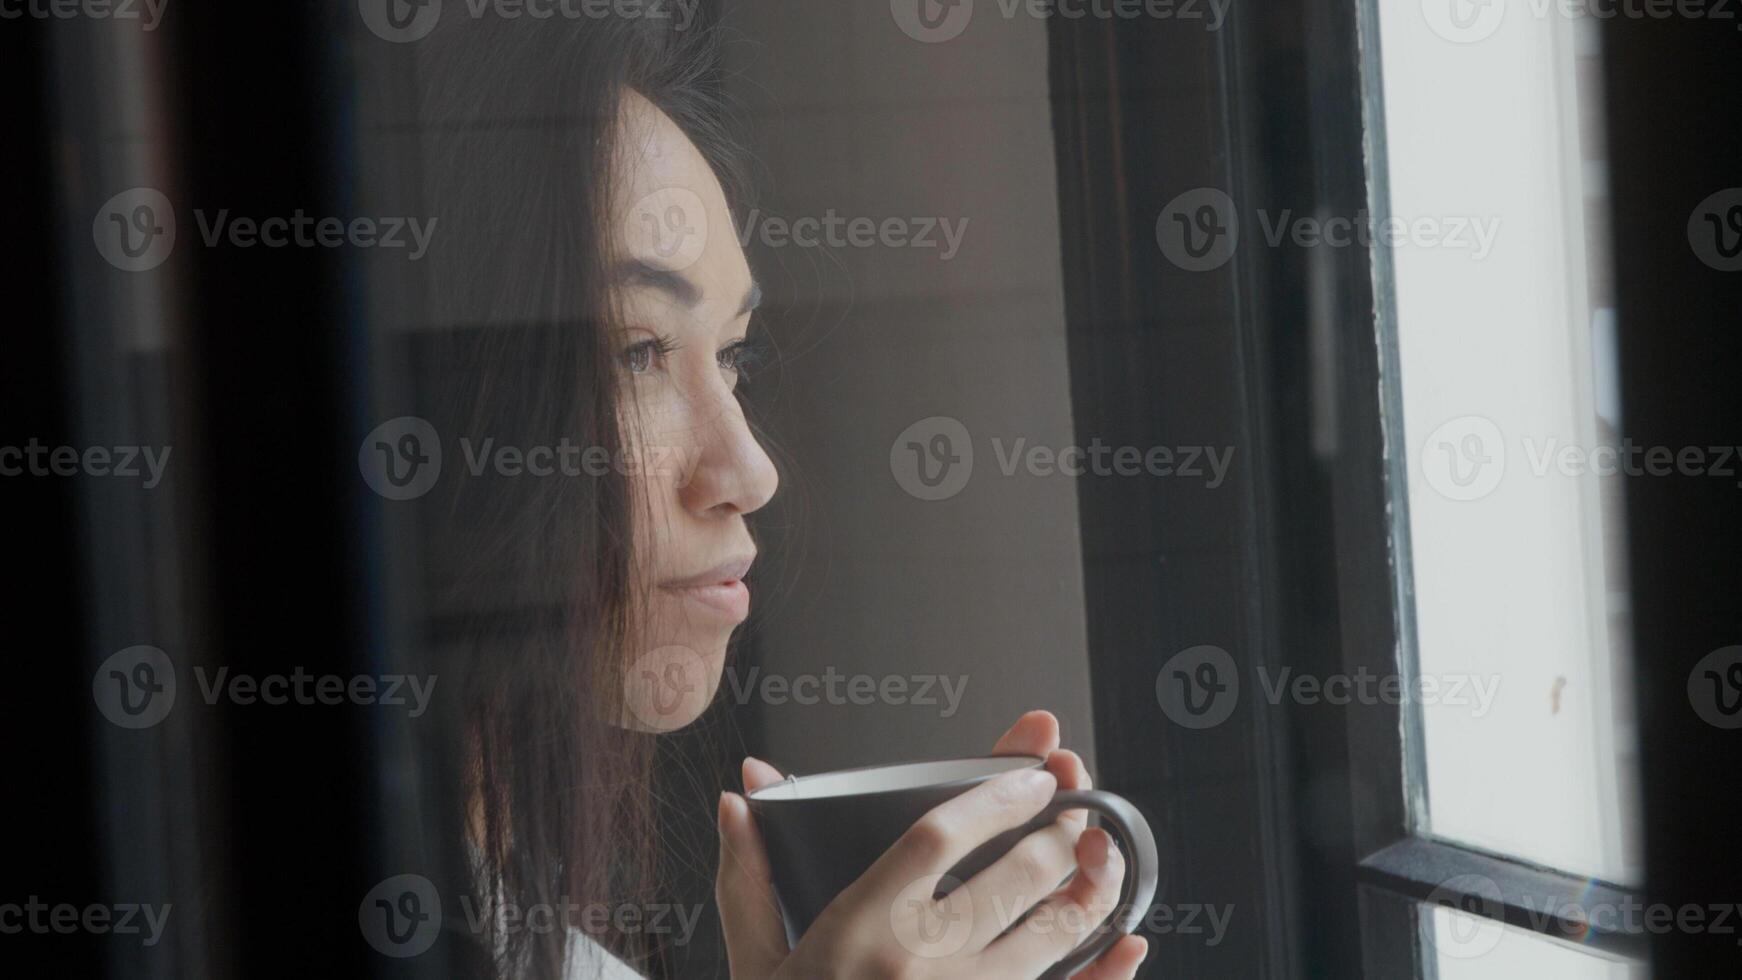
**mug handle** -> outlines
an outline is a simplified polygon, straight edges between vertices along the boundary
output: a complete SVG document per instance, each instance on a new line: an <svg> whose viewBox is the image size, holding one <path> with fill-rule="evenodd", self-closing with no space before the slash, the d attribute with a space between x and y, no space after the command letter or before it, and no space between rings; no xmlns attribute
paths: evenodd
<svg viewBox="0 0 1742 980"><path fill-rule="evenodd" d="M1118 904L1108 922L1102 924L1091 938L1042 974L1042 980L1061 980L1078 972L1136 928L1145 916L1157 890L1159 870L1157 850L1150 825L1136 807L1122 797L1101 790L1067 790L1056 792L1052 800L1041 812L1038 819L1051 819L1068 810L1088 809L1105 818L1119 843L1126 860L1126 872Z"/></svg>

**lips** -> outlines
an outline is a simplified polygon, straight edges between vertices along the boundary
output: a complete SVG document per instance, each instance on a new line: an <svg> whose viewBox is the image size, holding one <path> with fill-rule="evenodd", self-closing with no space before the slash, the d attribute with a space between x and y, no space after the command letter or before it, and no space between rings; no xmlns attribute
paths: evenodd
<svg viewBox="0 0 1742 980"><path fill-rule="evenodd" d="M755 559L752 555L728 560L693 575L661 583L660 588L680 598L715 612L736 622L741 621L748 616L750 598L748 589L742 580Z"/></svg>

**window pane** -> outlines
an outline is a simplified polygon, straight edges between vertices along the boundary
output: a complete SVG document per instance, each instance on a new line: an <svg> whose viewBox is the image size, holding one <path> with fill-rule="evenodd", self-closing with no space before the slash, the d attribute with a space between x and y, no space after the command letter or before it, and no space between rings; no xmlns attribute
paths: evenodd
<svg viewBox="0 0 1742 980"><path fill-rule="evenodd" d="M1529 977L1535 980L1646 980L1650 971L1645 965L1620 961L1581 951L1493 921L1442 906L1430 906L1428 919L1423 923L1425 952L1440 980L1491 980L1495 977Z"/></svg>
<svg viewBox="0 0 1742 980"><path fill-rule="evenodd" d="M1472 23L1433 18L1442 5L1382 5L1379 26L1397 341L1403 450L1407 465L1408 573L1412 578L1428 811L1417 815L1424 832L1566 870L1621 882L1633 878L1631 713L1625 676L1626 598L1618 528L1621 475L1607 475L1631 459L1616 434L1620 413L1613 381L1613 329L1602 221L1604 185L1595 99L1598 55L1594 21L1493 4Z"/></svg>

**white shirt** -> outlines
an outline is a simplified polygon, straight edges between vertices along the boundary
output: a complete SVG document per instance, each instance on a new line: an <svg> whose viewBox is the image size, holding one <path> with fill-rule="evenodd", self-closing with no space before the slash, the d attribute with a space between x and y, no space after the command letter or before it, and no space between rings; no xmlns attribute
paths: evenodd
<svg viewBox="0 0 1742 980"><path fill-rule="evenodd" d="M583 932L570 928L564 973L566 980L646 980L638 972L612 954Z"/></svg>

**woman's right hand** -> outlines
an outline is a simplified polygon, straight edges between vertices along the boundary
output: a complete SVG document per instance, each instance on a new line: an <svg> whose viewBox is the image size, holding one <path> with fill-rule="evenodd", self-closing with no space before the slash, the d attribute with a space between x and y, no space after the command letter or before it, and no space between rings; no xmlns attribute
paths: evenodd
<svg viewBox="0 0 1742 980"><path fill-rule="evenodd" d="M1105 831L1086 829L1080 816L1068 816L1028 836L998 861L940 900L931 898L940 878L978 845L1033 818L1050 800L1060 780L1047 770L1020 770L988 781L930 811L848 889L835 899L790 952L773 894L767 857L745 800L734 792L722 795L719 818L722 846L717 892L733 980L813 980L830 977L875 978L1036 978L1080 945L1111 913L1119 898L1124 862ZM1076 976L1084 980L1132 978L1147 948L1143 940L1127 936ZM747 760L744 783L751 789L780 778L767 764ZM1056 721L1050 748L1042 748L1051 769L1082 770L1073 753L1056 752ZM1034 912L1018 929L1005 930L1033 907ZM1059 884L1075 867L1082 872L1064 887Z"/></svg>

